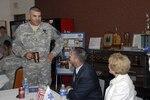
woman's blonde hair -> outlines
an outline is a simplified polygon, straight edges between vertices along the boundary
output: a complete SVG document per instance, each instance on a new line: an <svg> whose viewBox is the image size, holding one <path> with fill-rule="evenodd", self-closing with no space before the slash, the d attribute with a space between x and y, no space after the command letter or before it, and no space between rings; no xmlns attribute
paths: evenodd
<svg viewBox="0 0 150 100"><path fill-rule="evenodd" d="M127 56L120 53L116 53L112 54L109 58L109 68L117 74L123 74L121 75L126 74L127 74L130 68L130 65L131 63L128 57Z"/></svg>

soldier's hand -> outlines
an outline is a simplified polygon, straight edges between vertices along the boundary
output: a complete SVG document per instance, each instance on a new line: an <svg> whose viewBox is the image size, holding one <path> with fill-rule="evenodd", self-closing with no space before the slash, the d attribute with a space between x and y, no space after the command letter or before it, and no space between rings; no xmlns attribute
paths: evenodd
<svg viewBox="0 0 150 100"><path fill-rule="evenodd" d="M48 63L49 62L53 62L52 61L54 57L55 56L51 53L50 53L47 58Z"/></svg>
<svg viewBox="0 0 150 100"><path fill-rule="evenodd" d="M30 51L28 52L23 56L29 60L33 59L34 58L33 54L34 53Z"/></svg>

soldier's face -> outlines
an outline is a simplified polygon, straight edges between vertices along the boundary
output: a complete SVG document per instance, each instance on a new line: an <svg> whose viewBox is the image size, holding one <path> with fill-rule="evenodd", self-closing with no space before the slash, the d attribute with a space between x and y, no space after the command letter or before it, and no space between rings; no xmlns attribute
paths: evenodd
<svg viewBox="0 0 150 100"><path fill-rule="evenodd" d="M30 23L35 26L38 26L41 22L41 12L39 12L32 10L30 13Z"/></svg>

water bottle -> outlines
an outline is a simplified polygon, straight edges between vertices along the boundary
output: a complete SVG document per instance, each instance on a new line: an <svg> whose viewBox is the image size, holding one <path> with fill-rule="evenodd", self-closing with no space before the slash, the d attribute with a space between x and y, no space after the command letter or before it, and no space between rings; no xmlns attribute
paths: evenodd
<svg viewBox="0 0 150 100"><path fill-rule="evenodd" d="M27 78L24 78L24 79L23 87L25 92L25 96L26 98L29 92L29 86Z"/></svg>
<svg viewBox="0 0 150 100"><path fill-rule="evenodd" d="M67 92L64 84L62 84L60 90L60 96L61 100L66 100L66 94Z"/></svg>

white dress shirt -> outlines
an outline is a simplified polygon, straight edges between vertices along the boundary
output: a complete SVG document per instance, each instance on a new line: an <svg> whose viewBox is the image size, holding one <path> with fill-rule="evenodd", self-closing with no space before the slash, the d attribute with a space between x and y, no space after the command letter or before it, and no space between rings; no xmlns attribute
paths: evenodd
<svg viewBox="0 0 150 100"><path fill-rule="evenodd" d="M77 75L79 71L83 64L79 67L77 68L76 69L76 75Z"/></svg>
<svg viewBox="0 0 150 100"><path fill-rule="evenodd" d="M136 93L134 85L128 74L124 74L126 75L119 75L110 81L110 85L109 86L106 90L105 95L105 99L103 100L137 100L136 97Z"/></svg>

